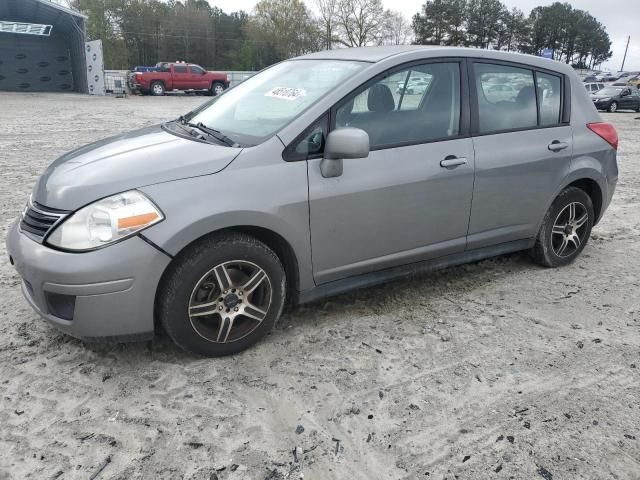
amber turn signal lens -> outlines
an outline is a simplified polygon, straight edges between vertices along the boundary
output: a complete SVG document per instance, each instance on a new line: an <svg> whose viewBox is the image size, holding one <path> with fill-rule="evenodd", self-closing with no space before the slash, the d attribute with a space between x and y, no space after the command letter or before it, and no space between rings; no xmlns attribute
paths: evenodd
<svg viewBox="0 0 640 480"><path fill-rule="evenodd" d="M156 212L146 213L129 217L119 218L117 224L118 222L118 230L140 227L148 224L154 221L160 217Z"/></svg>

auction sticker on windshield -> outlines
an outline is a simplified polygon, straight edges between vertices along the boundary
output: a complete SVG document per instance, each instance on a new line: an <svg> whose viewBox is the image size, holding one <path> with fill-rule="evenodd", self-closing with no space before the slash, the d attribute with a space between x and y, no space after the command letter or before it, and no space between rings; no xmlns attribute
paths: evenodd
<svg viewBox="0 0 640 480"><path fill-rule="evenodd" d="M269 91L265 93L265 96L270 97L278 98L288 100L295 100L300 97L306 96L306 91L300 88L286 87L275 87Z"/></svg>

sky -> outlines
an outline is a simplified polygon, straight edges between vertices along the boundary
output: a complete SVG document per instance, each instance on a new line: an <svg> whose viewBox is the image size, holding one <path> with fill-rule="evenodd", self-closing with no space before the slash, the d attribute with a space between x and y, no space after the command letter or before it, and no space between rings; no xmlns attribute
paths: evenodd
<svg viewBox="0 0 640 480"><path fill-rule="evenodd" d="M604 25L612 41L613 58L602 66L614 72L619 70L621 66L628 34L632 36L625 66L625 70L640 70L640 1L636 0L574 0L569 2L575 8L588 11ZM411 18L420 9L425 0L383 0L385 7L394 10L402 12L407 18ZM256 4L256 0L209 0L209 2L227 12L242 10L250 12ZM508 8L517 7L527 14L536 6L552 4L554 0L502 0ZM312 7L313 2L308 0L304 3Z"/></svg>

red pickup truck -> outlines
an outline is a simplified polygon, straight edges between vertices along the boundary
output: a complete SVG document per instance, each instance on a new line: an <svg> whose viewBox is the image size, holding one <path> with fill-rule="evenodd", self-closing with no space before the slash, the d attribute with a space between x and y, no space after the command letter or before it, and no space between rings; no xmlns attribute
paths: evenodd
<svg viewBox="0 0 640 480"><path fill-rule="evenodd" d="M144 94L148 93L159 96L163 95L168 91L174 90L205 93L212 95L219 95L229 87L230 77L224 72L207 71L196 64L160 62L153 71L135 72L130 75L129 82L130 89Z"/></svg>

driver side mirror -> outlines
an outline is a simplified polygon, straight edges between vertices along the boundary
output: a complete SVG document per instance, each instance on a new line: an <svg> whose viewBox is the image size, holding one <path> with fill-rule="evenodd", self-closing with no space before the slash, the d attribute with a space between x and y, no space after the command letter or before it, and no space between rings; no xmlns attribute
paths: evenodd
<svg viewBox="0 0 640 480"><path fill-rule="evenodd" d="M324 150L324 157L321 162L320 167L322 176L326 178L338 177L343 173L343 159L367 158L369 154L369 137L368 133L361 129L348 127L349 128L340 128L330 132L327 138Z"/></svg>

